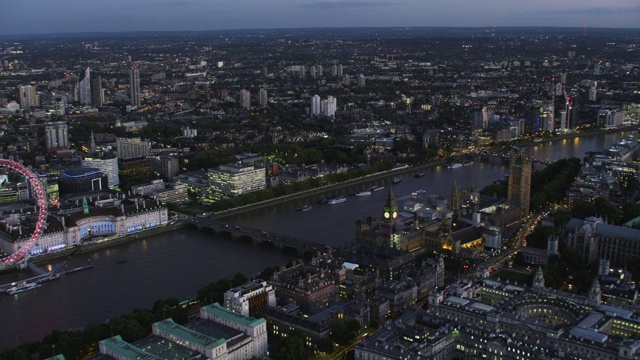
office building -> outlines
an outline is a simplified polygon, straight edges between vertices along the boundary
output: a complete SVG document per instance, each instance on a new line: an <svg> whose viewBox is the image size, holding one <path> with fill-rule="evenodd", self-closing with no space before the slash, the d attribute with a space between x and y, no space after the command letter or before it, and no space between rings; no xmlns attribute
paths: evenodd
<svg viewBox="0 0 640 360"><path fill-rule="evenodd" d="M266 189L266 168L257 168L252 165L232 164L227 165L222 165L215 169L209 169L207 172L210 182L209 194L211 198L221 199L234 197L248 193Z"/></svg>
<svg viewBox="0 0 640 360"><path fill-rule="evenodd" d="M564 132L567 131L567 111L565 110L560 110L560 123L559 127L560 131Z"/></svg>
<svg viewBox="0 0 640 360"><path fill-rule="evenodd" d="M260 89L259 94L259 106L262 107L266 107L268 104L268 94L266 89Z"/></svg>
<svg viewBox="0 0 640 360"><path fill-rule="evenodd" d="M543 271L537 270L532 286L487 279L452 286L443 291L431 291L427 310L416 306L406 311L395 320L387 322L383 328L355 345L355 359L379 360L402 359L544 359L635 359L639 356L640 345L637 340L640 324L632 310L601 303L601 292L595 280L587 296L545 289ZM405 334L412 334L412 341L408 342Z"/></svg>
<svg viewBox="0 0 640 360"><path fill-rule="evenodd" d="M258 279L228 290L224 295L224 307L229 310L240 314L246 316L254 315L258 311L268 306L272 307L276 307L276 300L274 288L263 280Z"/></svg>
<svg viewBox="0 0 640 360"><path fill-rule="evenodd" d="M142 140L139 138L116 138L117 154L117 158L121 159L146 158L149 153L150 144L148 140Z"/></svg>
<svg viewBox="0 0 640 360"><path fill-rule="evenodd" d="M598 118L597 122L599 126L609 129L617 128L623 126L624 117L625 113L623 111L619 111L607 110L603 109L598 112Z"/></svg>
<svg viewBox="0 0 640 360"><path fill-rule="evenodd" d="M366 84L366 79L364 75L363 74L359 74L357 77L357 85L361 87L364 87Z"/></svg>
<svg viewBox="0 0 640 360"><path fill-rule="evenodd" d="M177 323L170 318L152 324L152 336L133 343L126 342L120 335L113 336L99 342L99 350L102 355L112 359L124 360L135 359L183 359L240 360L252 358L268 358L267 324L265 319L257 319L237 314L229 311L217 304L213 304L200 309L200 319L194 320L183 325Z"/></svg>
<svg viewBox="0 0 640 360"><path fill-rule="evenodd" d="M103 106L104 100L104 96L102 87L101 82L101 76L97 76L91 79L91 102L94 107L99 107Z"/></svg>
<svg viewBox="0 0 640 360"><path fill-rule="evenodd" d="M345 74L343 77L343 78L342 82L344 86L350 86L351 84L351 79L349 74Z"/></svg>
<svg viewBox="0 0 640 360"><path fill-rule="evenodd" d="M251 107L251 93L250 91L246 89L242 89L241 91L240 89L240 106L244 109L250 109Z"/></svg>
<svg viewBox="0 0 640 360"><path fill-rule="evenodd" d="M78 88L79 93L78 94L80 104L85 105L91 105L92 103L91 82L90 69L88 66L84 72L84 76L82 80L80 80Z"/></svg>
<svg viewBox="0 0 640 360"><path fill-rule="evenodd" d="M45 137L46 148L48 153L54 153L59 150L67 149L69 145L68 126L66 122L56 122L51 124L47 124L45 127L46 139Z"/></svg>
<svg viewBox="0 0 640 360"><path fill-rule="evenodd" d="M21 109L26 110L30 109L31 107L35 107L39 106L38 98L36 92L36 87L31 85L26 85L24 86L18 86L18 98Z"/></svg>
<svg viewBox="0 0 640 360"><path fill-rule="evenodd" d="M120 183L119 178L119 170L118 159L114 153L108 152L94 152L83 157L81 161L81 166L87 168L96 168L108 176L108 187L111 188L117 187Z"/></svg>
<svg viewBox="0 0 640 360"><path fill-rule="evenodd" d="M308 313L314 308L321 306L327 306L329 303L338 299L339 289L334 279L334 275L330 271L326 271L321 267L310 265L308 266L299 261L298 263L288 268L275 272L268 282L275 290L277 300L279 304L284 305L291 303L297 305L303 312Z"/></svg>
<svg viewBox="0 0 640 360"><path fill-rule="evenodd" d="M314 95L311 99L311 106L310 111L311 115L320 115L321 109L321 99L319 95Z"/></svg>
<svg viewBox="0 0 640 360"><path fill-rule="evenodd" d="M132 183L148 181L152 176L153 174L151 162L151 158L138 157L138 158L119 159L118 162L120 181L124 183Z"/></svg>
<svg viewBox="0 0 640 360"><path fill-rule="evenodd" d="M141 90L140 83L139 70L135 64L130 68L130 94L131 106L138 108L142 107L141 106Z"/></svg>
<svg viewBox="0 0 640 360"><path fill-rule="evenodd" d="M107 175L98 169L96 168L89 168L79 167L77 168L70 168L63 171L59 179L59 190L61 195L68 195L82 193L86 193L107 190L109 186Z"/></svg>
<svg viewBox="0 0 640 360"><path fill-rule="evenodd" d="M335 116L335 113L337 109L337 101L335 97L331 96L329 96L326 101L322 101L321 106L321 111L322 115L329 117Z"/></svg>

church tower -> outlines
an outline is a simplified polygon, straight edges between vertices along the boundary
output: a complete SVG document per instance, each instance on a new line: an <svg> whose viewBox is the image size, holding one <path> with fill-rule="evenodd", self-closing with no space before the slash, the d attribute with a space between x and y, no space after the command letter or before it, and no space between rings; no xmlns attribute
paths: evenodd
<svg viewBox="0 0 640 360"><path fill-rule="evenodd" d="M457 187L457 185L455 177L454 176L452 188L452 192L450 206L451 209L454 213L454 217L456 217L459 215L460 205L460 193Z"/></svg>
<svg viewBox="0 0 640 360"><path fill-rule="evenodd" d="M398 206L395 199L392 189L390 189L388 193L386 201L383 207L383 213L382 219L379 225L380 235L383 239L383 243L392 248L398 248L398 236L395 227L398 216Z"/></svg>
<svg viewBox="0 0 640 360"><path fill-rule="evenodd" d="M522 151L518 151L515 156L511 158L508 185L508 202L519 204L520 210L521 218L528 216L529 212L531 184L532 164L531 160L525 157Z"/></svg>
<svg viewBox="0 0 640 360"><path fill-rule="evenodd" d="M593 305L598 305L602 303L602 296L601 290L597 276L593 281L589 292L588 299L589 303Z"/></svg>

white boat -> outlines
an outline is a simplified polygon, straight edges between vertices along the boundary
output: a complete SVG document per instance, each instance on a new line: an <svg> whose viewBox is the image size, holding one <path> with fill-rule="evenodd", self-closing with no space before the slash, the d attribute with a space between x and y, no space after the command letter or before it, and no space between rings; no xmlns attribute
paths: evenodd
<svg viewBox="0 0 640 360"><path fill-rule="evenodd" d="M380 191L385 189L385 187L383 186L378 186L371 188L370 191L375 192Z"/></svg>
<svg viewBox="0 0 640 360"><path fill-rule="evenodd" d="M363 191L357 192L356 191L355 196L368 196L372 194L372 192L368 190Z"/></svg>
<svg viewBox="0 0 640 360"><path fill-rule="evenodd" d="M449 165L448 168L452 169L459 168L463 166L461 163L453 163Z"/></svg>
<svg viewBox="0 0 640 360"><path fill-rule="evenodd" d="M34 289L41 286L40 284L36 283L26 283L22 285L18 285L10 288L7 291L8 294L16 294L22 292L23 292Z"/></svg>
<svg viewBox="0 0 640 360"><path fill-rule="evenodd" d="M465 166L469 166L473 164L474 164L474 162L469 160L466 160L462 162L462 165Z"/></svg>
<svg viewBox="0 0 640 360"><path fill-rule="evenodd" d="M342 203L346 201L347 200L346 197L342 196L339 196L332 198L327 201L328 204L332 205Z"/></svg>
<svg viewBox="0 0 640 360"><path fill-rule="evenodd" d="M302 205L298 207L294 210L297 211L307 211L312 209L313 208L309 205Z"/></svg>

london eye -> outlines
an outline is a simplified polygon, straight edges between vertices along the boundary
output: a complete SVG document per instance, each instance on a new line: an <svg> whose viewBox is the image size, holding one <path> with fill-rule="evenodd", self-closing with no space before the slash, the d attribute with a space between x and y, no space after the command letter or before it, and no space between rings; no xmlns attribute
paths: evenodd
<svg viewBox="0 0 640 360"><path fill-rule="evenodd" d="M46 228L47 208L47 200L45 188L35 174L31 170L19 163L11 160L4 159L0 159L0 167L7 168L17 172L26 177L29 183L32 194L35 198L37 210L37 220L33 232L28 240L24 241L20 246L17 251L3 258L0 258L0 270L12 267L29 257L29 252Z"/></svg>

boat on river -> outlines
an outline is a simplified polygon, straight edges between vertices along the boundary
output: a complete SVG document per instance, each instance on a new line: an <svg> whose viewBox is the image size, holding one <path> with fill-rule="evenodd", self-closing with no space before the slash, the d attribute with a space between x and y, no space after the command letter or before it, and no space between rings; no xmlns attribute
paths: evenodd
<svg viewBox="0 0 640 360"><path fill-rule="evenodd" d="M296 208L295 207L295 211L303 212L304 211L308 211L312 209L312 206L308 205L304 204L306 205L302 205Z"/></svg>
<svg viewBox="0 0 640 360"><path fill-rule="evenodd" d="M40 287L41 285L37 283L25 283L21 285L17 285L10 288L6 291L7 293L12 295L31 290Z"/></svg>
<svg viewBox="0 0 640 360"><path fill-rule="evenodd" d="M401 182L401 178L397 177L395 177L392 179L392 183L395 184L397 184Z"/></svg>
<svg viewBox="0 0 640 360"><path fill-rule="evenodd" d="M342 196L336 196L338 197L331 198L326 202L330 205L332 205L342 203L347 201L346 197Z"/></svg>
<svg viewBox="0 0 640 360"><path fill-rule="evenodd" d="M364 190L366 191L360 191L355 193L355 196L359 196L360 197L364 196L368 196L372 194L372 192L368 190Z"/></svg>

